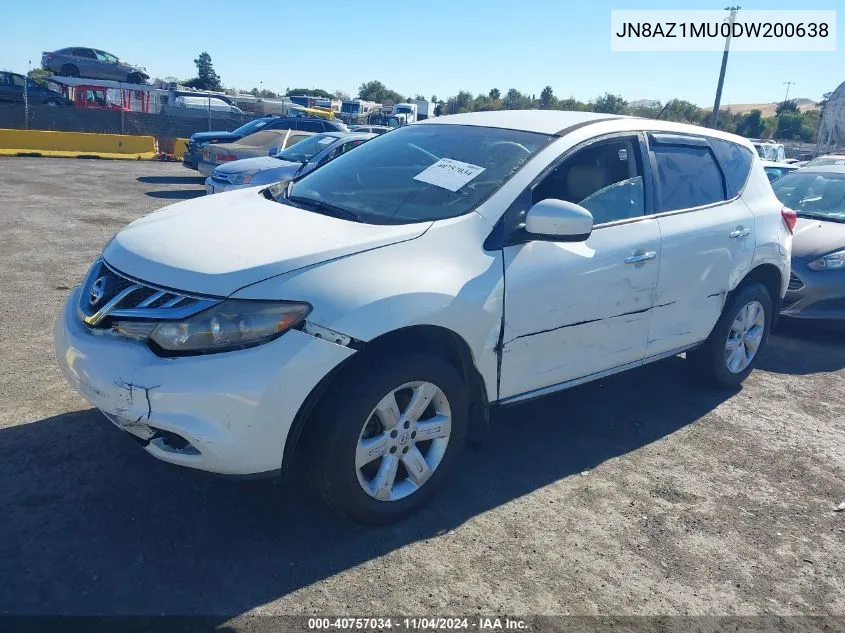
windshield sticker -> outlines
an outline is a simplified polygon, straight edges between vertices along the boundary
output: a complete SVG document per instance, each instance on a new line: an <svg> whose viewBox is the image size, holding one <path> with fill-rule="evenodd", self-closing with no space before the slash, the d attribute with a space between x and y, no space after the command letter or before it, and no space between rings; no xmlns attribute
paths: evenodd
<svg viewBox="0 0 845 633"><path fill-rule="evenodd" d="M326 137L318 140L318 144L322 145L326 145L333 142L336 139L333 137Z"/></svg>
<svg viewBox="0 0 845 633"><path fill-rule="evenodd" d="M471 164L447 158L443 158L415 176L415 180L424 182L455 192L479 175L486 168Z"/></svg>

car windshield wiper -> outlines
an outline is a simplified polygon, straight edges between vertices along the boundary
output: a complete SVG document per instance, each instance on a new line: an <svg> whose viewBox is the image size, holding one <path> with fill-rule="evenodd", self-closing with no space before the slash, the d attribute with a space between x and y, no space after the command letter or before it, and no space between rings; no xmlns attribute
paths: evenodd
<svg viewBox="0 0 845 633"><path fill-rule="evenodd" d="M305 207L310 207L314 210L331 216L350 219L356 222L363 222L363 218L354 212L332 204L316 199L300 196L286 196L286 200Z"/></svg>

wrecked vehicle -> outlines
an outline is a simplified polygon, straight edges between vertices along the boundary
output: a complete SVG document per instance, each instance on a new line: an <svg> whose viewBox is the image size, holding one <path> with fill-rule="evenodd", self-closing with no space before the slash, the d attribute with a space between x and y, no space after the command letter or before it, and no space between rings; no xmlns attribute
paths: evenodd
<svg viewBox="0 0 845 633"><path fill-rule="evenodd" d="M333 507L362 522L388 523L419 508L451 473L467 438L484 427L490 406L520 402L684 352L704 377L723 385L737 385L747 377L765 343L789 281L791 233L797 218L776 199L754 147L745 139L717 131L662 121L565 111L499 111L434 118L384 134L289 184L231 192L179 203L133 222L110 241L56 321L54 347L70 385L155 457L179 465L233 475L274 474L296 461L309 470L319 495Z"/></svg>

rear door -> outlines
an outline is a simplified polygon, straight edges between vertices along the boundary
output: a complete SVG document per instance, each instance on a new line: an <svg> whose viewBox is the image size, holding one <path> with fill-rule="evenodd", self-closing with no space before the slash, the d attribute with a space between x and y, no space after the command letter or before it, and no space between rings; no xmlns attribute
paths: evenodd
<svg viewBox="0 0 845 633"><path fill-rule="evenodd" d="M753 157L749 150L732 142L702 136L653 133L648 135L649 153L655 178L658 218L662 241L658 283L646 356L668 353L705 340L720 316L727 292L737 284L750 269L755 247L754 216L738 194L747 180Z"/></svg>

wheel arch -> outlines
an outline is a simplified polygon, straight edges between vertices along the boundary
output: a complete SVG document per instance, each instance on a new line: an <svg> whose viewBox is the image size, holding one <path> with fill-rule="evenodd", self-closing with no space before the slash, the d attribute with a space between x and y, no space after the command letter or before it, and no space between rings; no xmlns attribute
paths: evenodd
<svg viewBox="0 0 845 633"><path fill-rule="evenodd" d="M489 404L483 379L476 366L469 345L459 334L443 326L427 325L413 325L385 333L365 343L359 351L335 367L314 387L300 407L291 425L285 443L281 474L286 475L290 470L308 421L322 398L341 376L353 371L363 371L382 355L387 354L396 349L432 353L446 359L457 370L468 390L470 424L469 441L477 443L489 425Z"/></svg>
<svg viewBox="0 0 845 633"><path fill-rule="evenodd" d="M775 265L770 263L762 263L753 268L742 280L732 292L733 294L740 288L749 283L757 282L762 284L769 291L773 306L773 316L772 314L773 326L776 321L782 305L782 290L784 281L781 270Z"/></svg>

